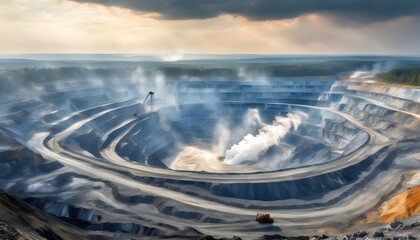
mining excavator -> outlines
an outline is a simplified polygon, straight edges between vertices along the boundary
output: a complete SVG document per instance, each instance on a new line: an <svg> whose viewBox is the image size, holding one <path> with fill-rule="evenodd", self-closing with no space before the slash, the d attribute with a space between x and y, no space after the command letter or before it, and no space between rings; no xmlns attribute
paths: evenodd
<svg viewBox="0 0 420 240"><path fill-rule="evenodd" d="M259 223L266 224L270 224L274 222L274 219L270 217L270 214L264 213L261 214L257 213L255 221L257 221Z"/></svg>
<svg viewBox="0 0 420 240"><path fill-rule="evenodd" d="M141 105L144 105L147 100L148 99L149 99L150 111L150 113L153 113L154 111L154 92L150 91L143 101L142 100ZM133 116L137 117L138 115L137 111L136 113L133 113Z"/></svg>

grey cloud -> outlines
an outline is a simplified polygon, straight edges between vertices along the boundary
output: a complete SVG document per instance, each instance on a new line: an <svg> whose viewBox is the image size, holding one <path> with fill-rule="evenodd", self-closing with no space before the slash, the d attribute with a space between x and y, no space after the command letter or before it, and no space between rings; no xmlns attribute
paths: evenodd
<svg viewBox="0 0 420 240"><path fill-rule="evenodd" d="M72 0L85 3L95 3L110 6L117 6L143 12L155 12L160 14L164 19L202 19L214 17L224 13L238 15L245 17L251 20L269 20L288 19L311 13L319 13L334 17L344 23L367 23L388 20L404 16L420 16L420 0Z"/></svg>

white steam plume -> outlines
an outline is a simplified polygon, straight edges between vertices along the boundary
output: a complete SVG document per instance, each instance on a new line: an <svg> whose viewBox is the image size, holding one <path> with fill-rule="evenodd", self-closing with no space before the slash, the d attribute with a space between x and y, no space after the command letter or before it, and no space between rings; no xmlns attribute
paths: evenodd
<svg viewBox="0 0 420 240"><path fill-rule="evenodd" d="M304 118L308 118L306 114L301 112L293 112L287 114L287 117L276 116L272 124L270 125L265 125L260 129L258 134L255 136L251 134L246 135L238 144L233 145L230 149L226 151L224 163L231 165L235 165L243 163L245 161L256 161L261 153L265 151L270 147L279 143L279 142L293 126L294 131L298 128Z"/></svg>
<svg viewBox="0 0 420 240"><path fill-rule="evenodd" d="M250 71L250 70L244 67L239 67L237 70L237 76L238 76L240 80L254 83L258 82L262 83L267 82L267 76L261 72Z"/></svg>
<svg viewBox="0 0 420 240"><path fill-rule="evenodd" d="M128 80L132 83L137 83L138 88L139 98L141 100L151 91L155 92L155 101L156 109L161 107L170 105L174 106L178 106L177 95L177 90L175 85L170 83L167 77L163 73L158 70L154 70L147 72L140 67L138 67L131 73L131 79Z"/></svg>
<svg viewBox="0 0 420 240"><path fill-rule="evenodd" d="M251 132L255 132L258 129L264 124L261 119L261 118L257 109L249 109L243 117L242 123L232 129L229 125L227 119L221 118L216 126L215 130L215 134L216 138L213 144L213 152L219 155L224 155L228 146L229 148L233 143L237 142L241 139L247 134Z"/></svg>
<svg viewBox="0 0 420 240"><path fill-rule="evenodd" d="M375 77L378 73L385 72L391 69L396 64L392 62L387 62L385 63L375 63L372 68L373 69L366 69L360 70L353 72L351 76L349 77L352 79L371 79Z"/></svg>

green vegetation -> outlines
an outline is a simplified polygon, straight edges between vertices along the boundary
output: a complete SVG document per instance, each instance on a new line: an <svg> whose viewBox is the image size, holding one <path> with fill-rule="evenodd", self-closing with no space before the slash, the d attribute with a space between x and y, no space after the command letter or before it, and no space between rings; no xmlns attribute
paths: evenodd
<svg viewBox="0 0 420 240"><path fill-rule="evenodd" d="M373 63L347 61L345 62L325 62L307 63L285 64L257 64L229 65L201 66L187 65L163 66L156 69L158 70L167 76L174 77L186 76L195 77L206 77L219 76L231 79L237 77L239 69L242 69L244 74L260 75L270 77L295 77L318 76L332 76L342 72L349 72L359 68L365 67L366 68L372 67Z"/></svg>
<svg viewBox="0 0 420 240"><path fill-rule="evenodd" d="M420 68L412 68L408 69L394 69L384 73L377 74L376 78L380 81L384 82L393 83L404 84L409 85L420 86Z"/></svg>
<svg viewBox="0 0 420 240"><path fill-rule="evenodd" d="M292 77L315 76L328 76L335 75L341 72L345 72L354 70L368 64L363 64L356 62L322 62L320 63L310 63L294 64L280 65L266 66L260 69L264 72L269 76L278 77Z"/></svg>

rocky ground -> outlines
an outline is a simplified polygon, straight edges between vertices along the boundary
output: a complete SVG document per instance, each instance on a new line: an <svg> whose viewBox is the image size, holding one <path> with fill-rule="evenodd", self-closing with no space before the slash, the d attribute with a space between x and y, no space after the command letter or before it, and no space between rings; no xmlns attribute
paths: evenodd
<svg viewBox="0 0 420 240"><path fill-rule="evenodd" d="M0 240L28 240L49 239L58 240L63 239L67 240L96 239L100 240L111 239L113 238L106 236L95 235L74 227L56 218L46 214L22 201L13 197L2 191L0 191Z"/></svg>
<svg viewBox="0 0 420 240"><path fill-rule="evenodd" d="M401 221L395 221L391 223L382 224L382 226L378 227L369 227L368 225L369 230L367 231L362 230L358 231L352 232L338 236L329 236L325 235L317 236L296 236L294 237L278 235L266 235L259 238L256 240L279 240L283 239L300 240L319 240L323 239L340 240L346 240L369 239L388 239L392 240L413 239L420 239L420 215L415 216ZM198 239L209 240L213 240L216 239L210 236L205 236Z"/></svg>
<svg viewBox="0 0 420 240"><path fill-rule="evenodd" d="M66 223L61 220L46 214L34 208L23 201L15 198L0 190L0 239L5 240L32 240L51 239L56 240L63 239L68 240L95 239L121 239L133 240L138 239L157 239L202 240L212 240L217 239L211 236L193 236L189 237L181 236L153 237L140 237L131 235L119 234L108 235L102 232L100 236L94 232L89 232L75 227ZM420 239L420 215L418 214L410 218L405 219L401 221L395 221L389 224L372 223L354 228L354 232L347 233L340 236L329 236L325 235L319 236L302 236L290 237L279 235L266 235L257 239L260 240L290 239L301 240L334 239L406 239ZM230 238L221 238L226 240L230 239L235 240L241 239L234 236ZM363 228L369 230L360 230Z"/></svg>

